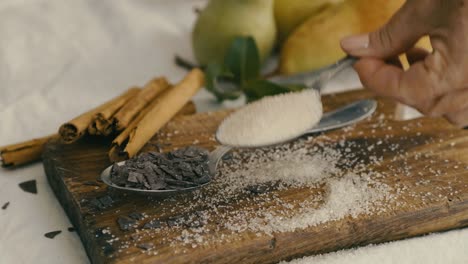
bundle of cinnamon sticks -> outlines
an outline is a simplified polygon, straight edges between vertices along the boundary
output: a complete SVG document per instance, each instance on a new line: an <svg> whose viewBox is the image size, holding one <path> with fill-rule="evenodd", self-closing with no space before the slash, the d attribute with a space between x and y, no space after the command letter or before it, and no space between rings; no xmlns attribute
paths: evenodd
<svg viewBox="0 0 468 264"><path fill-rule="evenodd" d="M106 136L114 136L109 155L110 160L115 162L134 157L142 147L169 121L176 115L193 114L196 110L191 98L204 85L204 73L198 69L193 69L177 85L172 85L162 76L149 81L143 88L132 87L117 97L83 114L60 126L58 134L54 134L46 137L4 147L0 147L0 161L3 167L12 167L40 160L43 148L48 141L54 138L59 138L66 144L74 143L85 135Z"/></svg>

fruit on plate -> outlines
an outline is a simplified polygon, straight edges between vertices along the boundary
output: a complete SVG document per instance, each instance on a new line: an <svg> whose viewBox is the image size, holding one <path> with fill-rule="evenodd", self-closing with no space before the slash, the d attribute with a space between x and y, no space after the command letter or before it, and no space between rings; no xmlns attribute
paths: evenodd
<svg viewBox="0 0 468 264"><path fill-rule="evenodd" d="M275 0L274 7L274 11L275 17L278 33L278 38L280 42L283 42L292 31L303 22L308 18L319 13L325 9L335 4L342 2L346 0Z"/></svg>
<svg viewBox="0 0 468 264"><path fill-rule="evenodd" d="M398 9L403 4L404 0L346 0L345 2L323 10L319 13L310 17L292 32L281 49L279 73L284 74L291 74L300 72L317 70L342 58L345 54L340 47L340 40L347 35L362 33L375 30L384 24Z"/></svg>
<svg viewBox="0 0 468 264"><path fill-rule="evenodd" d="M262 61L269 55L275 43L276 37L276 29L273 12L273 0L211 0L199 15L192 33L192 43L195 56L199 64L206 65L209 63L222 63L226 51L229 47L233 39L237 36L251 36L255 39L260 55Z"/></svg>

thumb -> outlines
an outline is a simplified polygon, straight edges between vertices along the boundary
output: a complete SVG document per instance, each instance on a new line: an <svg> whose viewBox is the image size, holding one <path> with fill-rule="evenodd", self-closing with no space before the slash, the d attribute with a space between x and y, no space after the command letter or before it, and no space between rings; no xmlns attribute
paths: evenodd
<svg viewBox="0 0 468 264"><path fill-rule="evenodd" d="M426 23L420 19L414 19L414 13L413 6L405 4L384 26L373 32L359 35L355 35L344 38L341 42L342 49L348 54L359 57L365 57L363 56L374 57L384 59L390 58L401 54L412 47L421 37L425 35L426 27L427 23Z"/></svg>

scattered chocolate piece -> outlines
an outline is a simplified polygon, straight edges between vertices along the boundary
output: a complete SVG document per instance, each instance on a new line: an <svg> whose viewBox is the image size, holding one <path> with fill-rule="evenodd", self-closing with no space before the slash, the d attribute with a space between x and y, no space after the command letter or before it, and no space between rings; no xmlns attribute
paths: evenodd
<svg viewBox="0 0 468 264"><path fill-rule="evenodd" d="M113 203L113 201L111 197L107 195L106 196L100 197L99 200L102 205L106 208L111 206Z"/></svg>
<svg viewBox="0 0 468 264"><path fill-rule="evenodd" d="M115 250L113 246L109 243L105 243L105 244L102 248L105 255L108 256L115 252Z"/></svg>
<svg viewBox="0 0 468 264"><path fill-rule="evenodd" d="M61 230L56 230L58 231L52 231L44 234L44 236L50 239L54 239L55 237L56 236L62 232Z"/></svg>
<svg viewBox="0 0 468 264"><path fill-rule="evenodd" d="M200 67L193 63L177 55L176 54L174 60L176 65L186 70L192 70L193 68ZM197 12L196 10L195 12Z"/></svg>
<svg viewBox="0 0 468 264"><path fill-rule="evenodd" d="M136 212L134 212L128 215L128 216L133 219L136 220L140 220L144 219L144 215L142 213Z"/></svg>
<svg viewBox="0 0 468 264"><path fill-rule="evenodd" d="M3 209L1 210L6 210L8 207L10 203L11 202L6 202L1 208Z"/></svg>
<svg viewBox="0 0 468 264"><path fill-rule="evenodd" d="M74 232L77 230L73 227L68 227L68 231L70 232Z"/></svg>
<svg viewBox="0 0 468 264"><path fill-rule="evenodd" d="M204 223L202 221L198 220L194 220L190 221L187 221L184 223L187 227L192 228L198 228L204 226Z"/></svg>
<svg viewBox="0 0 468 264"><path fill-rule="evenodd" d="M98 199L93 199L88 202L96 209L100 209L99 210L105 209L105 208Z"/></svg>
<svg viewBox="0 0 468 264"><path fill-rule="evenodd" d="M248 185L247 190L250 192L254 194L262 194L267 192L268 190L268 186L266 185L256 185L254 186L249 186Z"/></svg>
<svg viewBox="0 0 468 264"><path fill-rule="evenodd" d="M153 243L141 243L143 244L138 244L137 247L144 250L148 250L152 248L153 248Z"/></svg>
<svg viewBox="0 0 468 264"><path fill-rule="evenodd" d="M102 238L103 240L107 240L112 238L112 236L107 228L108 227L103 227L105 228L99 228L95 230L95 237L98 238Z"/></svg>
<svg viewBox="0 0 468 264"><path fill-rule="evenodd" d="M111 197L107 195L106 196L95 198L89 201L89 202L94 208L98 210L102 210L107 208L111 206L113 203L113 201Z"/></svg>
<svg viewBox="0 0 468 264"><path fill-rule="evenodd" d="M166 221L169 228L170 227L179 226L180 224L184 222L184 218L181 216L178 216L171 218Z"/></svg>
<svg viewBox="0 0 468 264"><path fill-rule="evenodd" d="M190 147L179 149L166 153L151 152L143 153L136 157L126 161L125 164L121 166L114 164L111 171L111 179L113 183L119 186L148 190L167 190L171 189L175 190L199 186L212 180L211 179L208 168L208 151L199 147L191 146Z"/></svg>
<svg viewBox="0 0 468 264"><path fill-rule="evenodd" d="M91 186L95 186L99 187L100 185L100 184L94 181L86 181L82 183L84 184L83 185Z"/></svg>
<svg viewBox="0 0 468 264"><path fill-rule="evenodd" d="M143 229L152 229L161 228L161 222L157 220L152 220L148 222L143 225Z"/></svg>
<svg viewBox="0 0 468 264"><path fill-rule="evenodd" d="M124 231L128 231L134 229L134 224L135 226L136 222L134 219L124 216L120 216L117 220L117 224L118 223L121 230Z"/></svg>
<svg viewBox="0 0 468 264"><path fill-rule="evenodd" d="M19 186L23 191L35 194L37 194L37 187L36 180L29 180L31 181L26 181L19 184Z"/></svg>

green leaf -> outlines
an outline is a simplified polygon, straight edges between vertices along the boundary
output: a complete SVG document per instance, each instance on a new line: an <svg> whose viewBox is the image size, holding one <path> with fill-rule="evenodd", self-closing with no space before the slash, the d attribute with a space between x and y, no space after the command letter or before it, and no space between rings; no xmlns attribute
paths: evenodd
<svg viewBox="0 0 468 264"><path fill-rule="evenodd" d="M246 95L248 103L249 102L254 101L259 99L265 96L269 96L284 93L290 92L290 90L286 87L281 86L271 82L264 80L252 80L247 83L247 84L243 86L243 90Z"/></svg>
<svg viewBox="0 0 468 264"><path fill-rule="evenodd" d="M236 82L232 73L227 70L222 66L218 64L210 64L205 68L206 89L215 95L218 101L229 100L234 100L238 98L242 93L240 86Z"/></svg>
<svg viewBox="0 0 468 264"><path fill-rule="evenodd" d="M236 37L232 42L225 56L224 63L225 66L234 76L235 81L242 86L250 80L259 78L260 74L260 58L258 49L255 41L253 37L250 36L246 37Z"/></svg>
<svg viewBox="0 0 468 264"><path fill-rule="evenodd" d="M253 80L248 82L247 84L243 86L243 90L246 95L248 102L251 102L262 98L262 97L275 95L284 93L301 91L307 87L304 85L291 85L285 86L276 84L270 81L257 79L258 80Z"/></svg>

